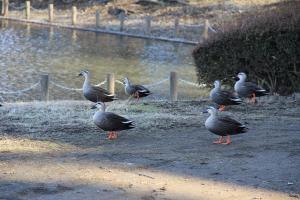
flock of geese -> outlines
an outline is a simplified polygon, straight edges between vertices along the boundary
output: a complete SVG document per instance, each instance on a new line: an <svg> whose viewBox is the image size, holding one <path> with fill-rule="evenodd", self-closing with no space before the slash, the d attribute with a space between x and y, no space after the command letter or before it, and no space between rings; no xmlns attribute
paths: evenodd
<svg viewBox="0 0 300 200"><path fill-rule="evenodd" d="M91 85L90 80L90 73L87 71L81 71L79 75L85 78L83 85L83 94L86 99L95 103L92 109L98 108L98 111L94 114L93 119L95 125L104 131L108 131L108 139L112 140L117 138L117 132L120 131L135 128L133 121L111 112L106 112L105 102L110 102L116 100L117 98L106 90L98 86ZM235 83L234 88L235 92L232 92L221 90L221 84L219 80L214 81L214 87L210 93L210 99L219 106L219 111L224 111L226 105L237 105L243 102L241 98L249 98L251 103L256 103L256 97L263 96L268 94L266 90L254 83L245 81L247 77L245 73L241 72L237 75L238 81ZM212 143L216 144L230 144L231 140L230 135L234 135L247 132L248 128L244 125L228 116L218 115L218 110L211 106L206 110L202 112L211 114L205 121L205 127L211 132L221 137ZM141 85L135 85L131 84L127 77L124 80L125 92L131 98L135 98L138 100L151 94L150 90ZM222 139L226 136L226 140Z"/></svg>

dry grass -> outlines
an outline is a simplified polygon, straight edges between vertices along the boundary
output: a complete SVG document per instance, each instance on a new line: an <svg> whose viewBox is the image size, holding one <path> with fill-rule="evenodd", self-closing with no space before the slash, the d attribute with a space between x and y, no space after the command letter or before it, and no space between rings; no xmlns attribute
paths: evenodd
<svg viewBox="0 0 300 200"><path fill-rule="evenodd" d="M72 145L66 147L68 150L73 145L86 146L98 143L90 139L94 137L99 137L102 133L104 138L106 133L100 130L93 124L92 117L95 110L90 109L92 103L84 101L61 101L57 102L51 102L45 103L41 102L27 103L10 103L1 108L2 116L6 116L1 121L7 125L0 128L1 130L9 135L4 134L6 146L13 144L23 144L19 141L17 142L11 139L11 136L15 136L27 143L30 147L32 140L39 140L44 142L36 144L38 149L44 152L43 148L50 140L49 147L54 141L58 145L66 143ZM192 119L192 115L173 115L179 111L191 110L193 106L183 107L176 107L172 110L163 107L169 103L159 102L152 102L136 103L134 100L130 105L126 100L110 103L107 109L109 111L115 112L119 114L135 121L138 130L155 130L158 126L162 129L167 129L171 127L180 127L187 120L197 121L197 119ZM53 151L61 147L53 145ZM28 149L30 152L30 148L25 145L24 150ZM85 143L86 140L90 142Z"/></svg>

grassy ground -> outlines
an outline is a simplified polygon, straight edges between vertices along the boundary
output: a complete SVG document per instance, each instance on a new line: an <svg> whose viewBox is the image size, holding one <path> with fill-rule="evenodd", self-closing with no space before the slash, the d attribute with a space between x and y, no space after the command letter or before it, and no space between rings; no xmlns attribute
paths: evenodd
<svg viewBox="0 0 300 200"><path fill-rule="evenodd" d="M96 128L91 119L94 111L90 109L91 104L85 101L71 101L42 103L38 102L6 104L0 108L1 117L0 134L0 199L100 199L141 199L145 200L160 199L256 199L300 199L300 168L299 122L300 104L292 98L262 98L257 105L240 106L229 108L230 112L225 112L246 123L251 130L245 134L233 137L233 142L230 146L214 145L210 142L217 137L206 130L203 126L206 116L200 113L211 102L189 101L172 103L163 101L159 102L143 102L129 106L124 102L110 103L109 110L135 120L136 128L128 131L121 132L118 139L114 141L105 140L106 134Z"/></svg>

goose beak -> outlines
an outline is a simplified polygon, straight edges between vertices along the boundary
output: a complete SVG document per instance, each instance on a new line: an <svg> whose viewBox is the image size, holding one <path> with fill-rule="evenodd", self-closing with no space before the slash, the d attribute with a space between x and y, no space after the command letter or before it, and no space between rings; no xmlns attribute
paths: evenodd
<svg viewBox="0 0 300 200"><path fill-rule="evenodd" d="M202 113L208 113L208 110L203 110Z"/></svg>
<svg viewBox="0 0 300 200"><path fill-rule="evenodd" d="M78 74L78 77L83 76L83 73L82 72Z"/></svg>
<svg viewBox="0 0 300 200"><path fill-rule="evenodd" d="M239 79L239 77L237 76L232 78L236 81L240 80Z"/></svg>
<svg viewBox="0 0 300 200"><path fill-rule="evenodd" d="M92 109L96 109L97 107L98 106L94 105L90 108Z"/></svg>

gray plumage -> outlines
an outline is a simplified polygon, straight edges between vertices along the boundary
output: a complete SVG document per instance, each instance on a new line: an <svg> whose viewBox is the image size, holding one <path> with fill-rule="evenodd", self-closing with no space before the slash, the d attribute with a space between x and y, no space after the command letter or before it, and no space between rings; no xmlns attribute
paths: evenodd
<svg viewBox="0 0 300 200"><path fill-rule="evenodd" d="M151 94L150 90L145 87L141 85L135 85L131 84L127 77L125 77L124 82L125 87L123 88L125 88L125 92L126 94L134 97L134 98L138 98L145 97Z"/></svg>
<svg viewBox="0 0 300 200"><path fill-rule="evenodd" d="M104 103L100 102L99 102L92 108L99 108L100 110L95 113L93 117L93 120L96 126L105 131L118 131L130 129L134 128L133 121L129 120L124 117L118 115L111 112L105 112L105 107Z"/></svg>
<svg viewBox="0 0 300 200"><path fill-rule="evenodd" d="M206 111L210 114L210 115L205 122L205 127L211 132L217 135L221 136L234 135L243 133L247 132L248 129L244 125L237 121L233 119L228 116L219 116L217 115L217 111L215 108L211 107Z"/></svg>
<svg viewBox="0 0 300 200"><path fill-rule="evenodd" d="M114 95L110 93L106 90L98 86L94 86L90 84L90 73L87 71L81 71L79 75L80 76L84 76L85 78L85 80L83 84L83 94L86 99L95 103L100 101L103 102L110 102L117 99Z"/></svg>
<svg viewBox="0 0 300 200"><path fill-rule="evenodd" d="M211 90L210 95L210 99L214 102L219 105L225 105L223 106L230 105L237 105L242 103L242 100L234 93L227 91L221 90L221 84L219 80L216 80L214 83L214 88Z"/></svg>
<svg viewBox="0 0 300 200"><path fill-rule="evenodd" d="M238 75L239 80L235 83L234 88L234 89L240 97L244 97L247 98L263 96L268 94L266 90L254 83L250 82L246 82L246 78L247 78L246 74L242 72L241 71Z"/></svg>

